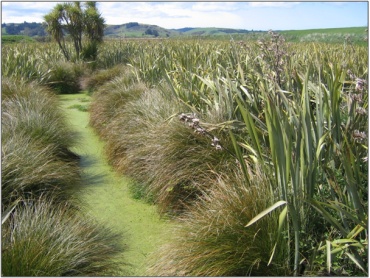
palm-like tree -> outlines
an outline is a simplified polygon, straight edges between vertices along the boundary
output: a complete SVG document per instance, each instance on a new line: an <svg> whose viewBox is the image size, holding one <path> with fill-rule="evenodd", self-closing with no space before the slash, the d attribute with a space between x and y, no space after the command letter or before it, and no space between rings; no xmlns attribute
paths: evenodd
<svg viewBox="0 0 370 278"><path fill-rule="evenodd" d="M91 41L97 42L101 42L103 38L104 34L105 22L104 18L99 13L96 6L96 2L86 2L85 19L86 24L85 25L85 32L88 37Z"/></svg>
<svg viewBox="0 0 370 278"><path fill-rule="evenodd" d="M53 10L48 14L44 16L44 18L46 25L46 31L51 34L51 35L55 41L56 40L66 59L67 60L71 59L70 58L69 54L66 47L63 30L63 26L61 22L62 17L63 19L64 8L62 4L57 4Z"/></svg>
<svg viewBox="0 0 370 278"><path fill-rule="evenodd" d="M72 39L77 59L79 59L83 51L87 49L93 50L93 54L90 54L90 56L96 57L98 43L102 42L104 33L105 23L104 19L98 11L96 6L96 2L85 2L85 9L83 10L80 2L75 2L71 3L57 4L51 12L43 17L47 26L46 30L51 34L54 40L56 40L66 59L70 61L71 56L68 51L66 46L64 33L67 32ZM85 35L88 41L85 47L83 45L83 36Z"/></svg>

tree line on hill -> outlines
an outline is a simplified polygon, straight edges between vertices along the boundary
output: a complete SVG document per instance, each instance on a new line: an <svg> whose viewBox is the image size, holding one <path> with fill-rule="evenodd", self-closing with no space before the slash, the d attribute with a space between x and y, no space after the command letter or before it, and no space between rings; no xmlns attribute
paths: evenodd
<svg viewBox="0 0 370 278"><path fill-rule="evenodd" d="M2 23L2 28L4 28L6 34L11 35L24 35L32 37L35 36L47 36L47 32L45 30L45 26L41 23L37 23L35 22L29 23L25 21L22 23Z"/></svg>
<svg viewBox="0 0 370 278"><path fill-rule="evenodd" d="M13 35L23 35L31 37L44 37L48 35L46 31L46 25L42 23L38 23L34 22L30 23L25 21L22 23L2 23L2 27L3 31L2 34ZM147 28L143 34L147 35L151 35L155 37L159 37L159 32L155 29L151 28ZM139 23L135 22L131 22L126 24L126 28L139 27ZM121 27L121 25L115 25L113 29L116 29Z"/></svg>

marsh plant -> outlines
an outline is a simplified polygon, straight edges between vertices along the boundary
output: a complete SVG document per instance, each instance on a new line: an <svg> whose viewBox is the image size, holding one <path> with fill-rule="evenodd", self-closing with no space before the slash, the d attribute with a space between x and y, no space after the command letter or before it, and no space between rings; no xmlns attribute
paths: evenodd
<svg viewBox="0 0 370 278"><path fill-rule="evenodd" d="M82 77L85 79L84 83L85 83L83 87L91 94L95 91L97 91L99 87L108 82L114 79L119 76L126 75L130 75L130 73L131 69L123 64L119 64L115 66L108 69L102 69L96 72L92 75Z"/></svg>
<svg viewBox="0 0 370 278"><path fill-rule="evenodd" d="M37 85L37 83L29 83L15 79L2 79L2 131L3 139L19 134L25 134L44 145L52 145L56 151L56 155L68 159L75 157L69 150L70 147L77 143L78 139L72 131L68 127L65 116L60 109L58 101L54 93L43 86Z"/></svg>
<svg viewBox="0 0 370 278"><path fill-rule="evenodd" d="M217 171L225 167L229 167L236 161L229 154L211 147L212 141L204 135L195 133L193 129L182 123L178 118L178 112L188 108L179 102L169 93L165 93L156 89L147 89L139 98L128 101L114 117L107 126L105 135L107 140L107 153L110 160L119 172L128 174L147 186L147 191L155 200L162 212L178 213L184 208L184 204L192 202L204 188L211 186L213 181L211 171ZM210 111L208 115L204 115L204 121L218 138L224 139L228 137L227 133L222 131L212 123L222 122L222 116L216 111ZM230 140L225 140L225 146L232 148Z"/></svg>
<svg viewBox="0 0 370 278"><path fill-rule="evenodd" d="M139 179L155 197L162 211L181 203L184 219L174 233L175 239L159 253L152 269L152 275L235 275L280 273L290 275L342 274L361 275L367 274L367 205L368 122L367 113L368 56L366 48L359 46L347 47L342 44L329 45L320 43L298 44L286 43L280 34L269 32L260 42L190 41L130 42L121 46L133 56L120 57L118 43L106 44L107 53L117 61L128 58L135 80L144 83L148 89L138 97L130 99L119 95L119 88L107 90L94 100L95 109L90 116L107 141L107 153L118 170ZM224 249L231 244L228 235L232 229L243 239L246 234L255 236L252 242L264 252L259 254L261 265L250 263L260 260L247 252L234 256L232 251ZM228 194L243 187L259 201L248 204L237 201L235 207L227 206ZM260 175L266 187L265 200L261 200L251 193ZM268 244L258 237L258 227L272 227ZM210 226L229 214L244 220L236 225L229 219L218 226ZM243 263L248 268L236 267L238 260L248 253L252 261ZM207 235L216 242L224 255L219 255L216 245L206 241ZM205 224L198 215L215 217ZM229 182L236 171L241 182ZM225 273L213 266L213 262L225 266ZM225 190L220 190L220 177L227 179L222 182ZM213 203L221 206L220 199L226 206L214 208ZM224 213L216 217L218 209ZM234 245L230 248L238 251L238 246ZM273 269L280 264L284 269ZM248 194L239 193L248 200Z"/></svg>
<svg viewBox="0 0 370 278"><path fill-rule="evenodd" d="M47 84L55 93L60 94L72 94L77 93L83 88L81 88L79 80L83 73L85 66L81 63L75 63L67 62L61 61L63 62L58 62L50 66L51 69Z"/></svg>
<svg viewBox="0 0 370 278"><path fill-rule="evenodd" d="M137 83L133 84L129 76L125 75L121 75L101 86L98 91L94 93L93 97L93 101L90 107L91 110L90 125L94 127L98 134L102 136L102 137L106 136L108 130L107 129L108 124L115 118L116 114L120 112L129 101L137 98L148 88L142 83Z"/></svg>
<svg viewBox="0 0 370 278"><path fill-rule="evenodd" d="M120 275L119 266L115 261L116 256L123 250L120 241L120 236L105 228L99 226L89 219L82 215L67 203L57 203L51 199L44 196L34 199L25 199L18 203L11 216L2 223L2 275L9 276L107 276Z"/></svg>
<svg viewBox="0 0 370 278"><path fill-rule="evenodd" d="M261 172L249 173L253 178L253 183L249 185L245 183L242 172L237 172L228 176L219 176L210 188L203 193L199 201L178 219L170 242L166 244L155 254L156 258L152 257L153 264L148 269L148 275L169 276L258 276L262 275L267 276L286 275L288 271L285 247L278 250L274 263L269 262L270 254L274 244L274 240L277 235L278 217L277 213L272 214L257 225L250 229L245 228L245 222L250 220L257 213L270 205L271 198L265 198L268 196L272 197L268 180Z"/></svg>
<svg viewBox="0 0 370 278"><path fill-rule="evenodd" d="M58 195L61 200L70 199L70 189L79 185L80 179L77 156L69 150L77 142L75 136L68 127L55 95L46 88L34 83L28 83L13 79L3 78L2 83L2 189L2 212L12 203L19 198L30 196L38 196L45 194Z"/></svg>
<svg viewBox="0 0 370 278"><path fill-rule="evenodd" d="M24 134L19 134L5 139L2 143L2 169L1 173L2 181L2 209L3 211L18 199L30 196L51 195L55 197L55 200L65 201L72 198L73 189L77 189L80 181L80 175L77 163L66 162L59 158L55 154L55 148L52 146L44 146L30 137Z"/></svg>

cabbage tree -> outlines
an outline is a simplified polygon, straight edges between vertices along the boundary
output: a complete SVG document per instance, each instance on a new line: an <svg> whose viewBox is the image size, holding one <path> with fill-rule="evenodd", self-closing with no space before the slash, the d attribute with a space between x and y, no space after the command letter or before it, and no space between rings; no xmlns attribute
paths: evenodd
<svg viewBox="0 0 370 278"><path fill-rule="evenodd" d="M96 6L96 2L85 2L83 7L80 2L68 2L61 4L57 4L52 11L44 16L47 31L58 44L65 57L68 61L72 58L66 42L66 35L68 34L72 41L77 60L81 58L96 58L98 44L103 41L104 30L105 26L105 21L99 12Z"/></svg>

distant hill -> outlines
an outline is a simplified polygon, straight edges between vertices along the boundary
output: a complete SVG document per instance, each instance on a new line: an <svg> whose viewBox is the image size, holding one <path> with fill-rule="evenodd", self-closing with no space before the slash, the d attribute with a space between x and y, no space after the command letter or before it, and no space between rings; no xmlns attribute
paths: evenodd
<svg viewBox="0 0 370 278"><path fill-rule="evenodd" d="M29 23L25 21L24 23L2 23L1 28L2 26L2 35L23 35L31 37L40 36L40 37L45 36L48 34L45 30L45 28L42 23L37 23L35 22Z"/></svg>
<svg viewBox="0 0 370 278"><path fill-rule="evenodd" d="M206 36L232 34L246 34L252 32L250 31L241 29L219 28L189 28L191 27L176 29L167 29L154 25L143 24L136 22L131 22L119 25L107 25L104 33L107 38L131 38L154 37L160 37L164 38L180 36ZM48 36L42 23L29 23L25 22L23 23L2 23L2 35L24 35L32 37L39 36Z"/></svg>
<svg viewBox="0 0 370 278"><path fill-rule="evenodd" d="M106 38L161 38L184 37L215 37L222 38L231 36L235 39L253 38L254 39L258 38L260 34L266 33L266 31L246 30L242 29L220 28L199 28L187 27L176 29L168 29L155 25L142 24L137 22L131 22L119 25L107 25L104 33ZM348 28L340 28L320 29L302 30L274 31L283 34L287 41L300 42L316 41L319 42L337 42L341 43L346 41L364 45L367 45L367 27L352 27ZM31 37L39 41L46 41L47 33L43 24L34 22L30 23L25 22L23 23L2 23L2 40L4 43L5 35L13 35L7 38L12 41L18 40L14 35L19 35Z"/></svg>
<svg viewBox="0 0 370 278"><path fill-rule="evenodd" d="M165 37L188 36L209 36L231 34L247 34L251 32L251 31L241 29L219 28L195 28L189 27L177 29L167 29L154 25L141 24L136 22L131 22L126 24L118 25L108 25L105 31L105 36L110 37L124 37L128 38L135 37Z"/></svg>
<svg viewBox="0 0 370 278"><path fill-rule="evenodd" d="M212 27L204 28L197 28L185 27L187 28L173 29L174 30L179 32L183 35L194 36L207 36L216 35L235 34L247 34L253 32L253 31L241 29L221 28Z"/></svg>
<svg viewBox="0 0 370 278"><path fill-rule="evenodd" d="M163 28L156 25L140 24L137 22L131 22L126 24L118 25L107 25L107 26L104 32L104 35L109 38L132 38L153 37L170 37L179 36L180 32L173 30Z"/></svg>

